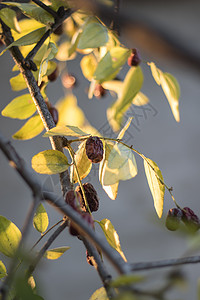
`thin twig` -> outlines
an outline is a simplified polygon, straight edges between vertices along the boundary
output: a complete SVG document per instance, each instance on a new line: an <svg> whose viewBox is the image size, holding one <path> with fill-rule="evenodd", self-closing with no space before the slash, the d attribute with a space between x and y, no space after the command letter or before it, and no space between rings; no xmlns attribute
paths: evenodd
<svg viewBox="0 0 200 300"><path fill-rule="evenodd" d="M47 12L52 15L55 19L58 17L57 13L50 7L46 5L42 2L39 0L32 0L32 1L42 8Z"/></svg>

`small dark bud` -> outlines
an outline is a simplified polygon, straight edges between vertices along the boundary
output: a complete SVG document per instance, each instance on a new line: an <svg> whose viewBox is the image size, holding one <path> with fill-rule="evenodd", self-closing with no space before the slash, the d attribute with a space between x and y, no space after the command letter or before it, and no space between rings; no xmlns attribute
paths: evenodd
<svg viewBox="0 0 200 300"><path fill-rule="evenodd" d="M30 69L33 71L37 71L37 65L31 60L29 61L30 65Z"/></svg>
<svg viewBox="0 0 200 300"><path fill-rule="evenodd" d="M54 35L55 34L59 36L63 34L63 24L59 25L54 31Z"/></svg>
<svg viewBox="0 0 200 300"><path fill-rule="evenodd" d="M101 84L96 84L94 91L94 96L97 98L101 98L105 96L106 92L106 91Z"/></svg>
<svg viewBox="0 0 200 300"><path fill-rule="evenodd" d="M76 78L73 76L69 74L64 74L61 79L62 81L63 86L67 89L72 88L76 85Z"/></svg>
<svg viewBox="0 0 200 300"><path fill-rule="evenodd" d="M51 107L50 106L49 111L51 114L55 124L59 123L58 122L58 111L55 107Z"/></svg>
<svg viewBox="0 0 200 300"><path fill-rule="evenodd" d="M89 265L94 266L93 263L93 257L89 255L88 250L86 250L86 257L88 264L91 264Z"/></svg>
<svg viewBox="0 0 200 300"><path fill-rule="evenodd" d="M92 184L88 183L84 183L83 186L86 198L91 212L97 211L99 207L99 199L97 193ZM76 191L80 193L81 197L81 205L82 209L86 211L85 203L83 197L83 196L80 185L79 187L78 185L76 188Z"/></svg>
<svg viewBox="0 0 200 300"><path fill-rule="evenodd" d="M92 217L89 213L85 212L81 212L80 215L94 230L94 221ZM78 236L80 234L78 230L74 227L73 222L70 222L69 229L69 233L74 236Z"/></svg>
<svg viewBox="0 0 200 300"><path fill-rule="evenodd" d="M188 229L192 232L196 232L200 227L200 221L197 215L195 214L193 210L188 207L184 207L182 211L183 214L182 219L182 220Z"/></svg>
<svg viewBox="0 0 200 300"><path fill-rule="evenodd" d="M167 216L165 226L166 224L167 229L171 231L175 231L179 228L182 216L183 216L182 210L178 208L173 208L169 210Z"/></svg>
<svg viewBox="0 0 200 300"><path fill-rule="evenodd" d="M39 86L38 86L40 90L44 87L45 83L43 80ZM37 83L38 85L38 80Z"/></svg>
<svg viewBox="0 0 200 300"><path fill-rule="evenodd" d="M65 13L65 9L63 6L59 7L58 11L57 12L57 13L59 17L63 17Z"/></svg>
<svg viewBox="0 0 200 300"><path fill-rule="evenodd" d="M103 144L99 137L95 136L92 136L87 139L85 149L86 147L86 154L89 160L93 163L99 163L103 158Z"/></svg>
<svg viewBox="0 0 200 300"><path fill-rule="evenodd" d="M65 198L65 202L71 206L73 208L77 210L77 209L80 205L81 201L81 196L79 192L73 190L70 190L66 193Z"/></svg>
<svg viewBox="0 0 200 300"><path fill-rule="evenodd" d="M133 48L135 49L132 49L132 52L130 56L129 57L127 62L130 67L134 66L138 66L140 64L141 60L140 55L137 49Z"/></svg>
<svg viewBox="0 0 200 300"><path fill-rule="evenodd" d="M48 80L51 81L51 82L56 80L59 74L59 71L57 66L56 69L49 75L48 76Z"/></svg>
<svg viewBox="0 0 200 300"><path fill-rule="evenodd" d="M1 38L0 39L0 47L4 45L4 44Z"/></svg>

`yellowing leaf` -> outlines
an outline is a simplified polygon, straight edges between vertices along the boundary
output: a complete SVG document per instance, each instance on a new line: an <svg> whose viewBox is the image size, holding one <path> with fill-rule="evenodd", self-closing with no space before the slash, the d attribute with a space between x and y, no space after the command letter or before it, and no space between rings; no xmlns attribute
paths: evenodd
<svg viewBox="0 0 200 300"><path fill-rule="evenodd" d="M89 300L109 300L108 296L107 295L106 291L104 287L101 287L101 288L95 291L92 295Z"/></svg>
<svg viewBox="0 0 200 300"><path fill-rule="evenodd" d="M56 56L56 59L60 61L65 61L74 59L76 56L76 54L74 53L70 55L69 51L71 44L69 41L66 41L59 45L58 52Z"/></svg>
<svg viewBox="0 0 200 300"><path fill-rule="evenodd" d="M40 28L44 27L44 25L40 23L33 19L29 19L25 18L27 19L23 19L19 21L19 23L21 31L22 32L18 33L14 31L12 31L12 33L14 40L16 40L33 31Z"/></svg>
<svg viewBox="0 0 200 300"><path fill-rule="evenodd" d="M33 44L39 41L40 38L42 37L46 30L46 27L42 27L42 28L37 29L23 36L17 40L13 42L4 50L0 53L1 56L6 51L12 47L15 46L24 46Z"/></svg>
<svg viewBox="0 0 200 300"><path fill-rule="evenodd" d="M124 274L120 276L113 280L110 284L112 287L121 287L126 286L131 284L140 282L144 280L144 277L139 275L127 274L129 275L125 274Z"/></svg>
<svg viewBox="0 0 200 300"><path fill-rule="evenodd" d="M5 277L6 276L7 276L6 268L2 261L0 259L0 279Z"/></svg>
<svg viewBox="0 0 200 300"><path fill-rule="evenodd" d="M155 162L148 158L147 157L147 162L144 158L144 166L147 179L153 198L154 202L154 206L158 216L160 219L162 216L164 199L165 187L163 183L161 182L165 182L163 180L162 174L160 170Z"/></svg>
<svg viewBox="0 0 200 300"><path fill-rule="evenodd" d="M152 74L157 84L161 86L164 93L168 101L175 119L178 123L180 121L179 104L180 92L180 88L178 83L174 76L168 73L163 73L158 67L157 69L156 65L152 62L147 64L150 66Z"/></svg>
<svg viewBox="0 0 200 300"><path fill-rule="evenodd" d="M112 185L120 181L121 180L127 180L132 178L136 176L137 174L137 167L134 155L132 151L132 150L121 144L116 143L112 149L108 157L108 160L106 161L102 170L102 184L105 185Z"/></svg>
<svg viewBox="0 0 200 300"><path fill-rule="evenodd" d="M133 100L141 89L143 82L143 74L141 69L138 65L138 67L132 67L128 72L123 83L122 90L116 102L107 110L107 114L108 120L110 124L114 131L118 131L120 128L123 121L123 117L125 112L128 110L131 105Z"/></svg>
<svg viewBox="0 0 200 300"><path fill-rule="evenodd" d="M118 98L120 94L121 95L123 84L123 82L119 80L112 80L110 81L106 81L102 83L103 88L104 88L111 91L116 92L114 93L118 94Z"/></svg>
<svg viewBox="0 0 200 300"><path fill-rule="evenodd" d="M49 222L48 215L43 205L40 203L37 208L36 212L33 219L33 224L36 230L40 232L41 233L45 232L48 226Z"/></svg>
<svg viewBox="0 0 200 300"><path fill-rule="evenodd" d="M148 97L141 92L138 92L136 96L133 98L132 103L133 104L137 106L142 106L148 104L149 100Z"/></svg>
<svg viewBox="0 0 200 300"><path fill-rule="evenodd" d="M29 118L36 111L36 107L34 103L30 94L27 94L17 97L10 102L1 112L3 116L12 118L23 119Z"/></svg>
<svg viewBox="0 0 200 300"><path fill-rule="evenodd" d="M119 237L115 229L110 220L106 219L104 219L99 222L100 221L97 221L98 223L101 227L104 233L107 240L111 247L112 247L117 251L118 251L124 260L127 261L123 252L121 249L120 240L119 242Z"/></svg>
<svg viewBox="0 0 200 300"><path fill-rule="evenodd" d="M117 196L118 192L118 188L119 184L118 182L112 185L107 185L109 186L103 185L103 187L104 191L105 191L111 200L115 200Z"/></svg>
<svg viewBox="0 0 200 300"><path fill-rule="evenodd" d="M106 44L108 40L108 32L106 28L106 27L99 23L95 22L90 22L92 23L88 23L83 26L83 31L81 35L80 36L77 46L78 49L97 48L102 46Z"/></svg>
<svg viewBox="0 0 200 300"><path fill-rule="evenodd" d="M101 84L103 81L107 81L112 79L116 76L120 69L124 64L129 56L131 52L129 49L120 47L115 47L106 53L106 54L100 61L98 65L94 74L94 80L98 80Z"/></svg>
<svg viewBox="0 0 200 300"><path fill-rule="evenodd" d="M54 23L54 19L53 16L42 8L34 4L28 3L7 2L6 2L5 3L7 4L18 7L24 14L46 25L50 25Z"/></svg>
<svg viewBox="0 0 200 300"><path fill-rule="evenodd" d="M81 180L86 177L89 173L92 167L92 163L88 158L86 154L85 146L86 142L87 141L85 141L80 144L78 149L75 154L75 162L78 169L78 172ZM75 182L75 184L78 180L75 168L72 164L71 169L71 178L73 178L73 182Z"/></svg>
<svg viewBox="0 0 200 300"><path fill-rule="evenodd" d="M70 249L70 247L58 247L60 248L56 248L48 250L45 252L44 257L51 260L55 260L62 256L66 251Z"/></svg>
<svg viewBox="0 0 200 300"><path fill-rule="evenodd" d="M47 151L43 151L35 155L32 159L32 167L37 173L44 174L49 174L49 175L53 174L57 174L66 171L69 166L68 160L66 156L61 152L56 150L45 150Z"/></svg>
<svg viewBox="0 0 200 300"><path fill-rule="evenodd" d="M81 68L82 72L85 77L86 78L90 81L92 80L93 76L94 73L97 65L97 62L93 54L89 54L91 55L87 55L83 57L80 63Z"/></svg>
<svg viewBox="0 0 200 300"><path fill-rule="evenodd" d="M21 239L21 233L17 226L9 220L3 216L0 216L0 252L9 257L13 257L18 247L19 243Z"/></svg>
<svg viewBox="0 0 200 300"><path fill-rule="evenodd" d="M59 136L74 136L76 137L87 136L88 134L84 132L79 128L75 126L65 125L67 126L57 126L53 128L44 134L44 137L54 136L58 135Z"/></svg>
<svg viewBox="0 0 200 300"><path fill-rule="evenodd" d="M19 91L27 88L27 86L23 76L20 72L17 76L11 78L10 81L11 86L13 91Z"/></svg>
<svg viewBox="0 0 200 300"><path fill-rule="evenodd" d="M126 123L120 132L117 137L117 139L122 139L125 133L129 127L132 121L133 117L130 117L127 121Z"/></svg>
<svg viewBox="0 0 200 300"><path fill-rule="evenodd" d="M17 20L16 13L15 11L9 8L2 8L0 11L0 17L5 24L10 28L16 31L16 32L20 32L20 29L19 24Z"/></svg>
<svg viewBox="0 0 200 300"><path fill-rule="evenodd" d="M15 133L12 137L15 139L26 140L31 139L38 135L44 130L44 126L39 115L35 115L26 122L20 130Z"/></svg>

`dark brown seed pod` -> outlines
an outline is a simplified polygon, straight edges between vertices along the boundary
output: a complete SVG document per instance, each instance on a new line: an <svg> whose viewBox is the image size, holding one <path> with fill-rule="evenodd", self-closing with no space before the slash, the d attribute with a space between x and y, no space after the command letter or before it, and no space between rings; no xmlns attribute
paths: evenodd
<svg viewBox="0 0 200 300"><path fill-rule="evenodd" d="M51 114L55 124L59 123L58 122L58 111L55 107L51 107L50 106L49 111Z"/></svg>
<svg viewBox="0 0 200 300"><path fill-rule="evenodd" d="M183 215L182 216L182 220L186 226L189 230L189 231L194 232L196 232L200 227L200 221L198 217L194 212L193 210L188 207L184 207L182 211Z"/></svg>
<svg viewBox="0 0 200 300"><path fill-rule="evenodd" d="M72 190L70 190L66 193L65 198L65 202L71 206L72 208L76 209L80 207L80 204L82 200L81 201L81 196L79 192Z"/></svg>
<svg viewBox="0 0 200 300"><path fill-rule="evenodd" d="M95 87L94 92L94 96L97 98L101 98L105 96L106 92L106 91L101 84L96 84Z"/></svg>
<svg viewBox="0 0 200 300"><path fill-rule="evenodd" d="M80 214L81 218L83 218L88 224L89 225L94 229L94 221L92 217L89 213L85 212L81 212ZM73 222L70 222L69 229L69 233L74 236L78 236L80 234L79 232L74 226Z"/></svg>
<svg viewBox="0 0 200 300"><path fill-rule="evenodd" d="M103 144L99 137L95 136L92 136L87 139L85 149L86 147L86 154L89 160L93 163L99 163L103 158Z"/></svg>
<svg viewBox="0 0 200 300"><path fill-rule="evenodd" d="M132 52L130 56L129 57L127 62L130 67L134 66L138 66L140 64L141 60L140 55L137 49L133 48L135 49L132 49Z"/></svg>
<svg viewBox="0 0 200 300"><path fill-rule="evenodd" d="M59 25L54 31L54 35L55 34L59 36L63 34L63 24Z"/></svg>
<svg viewBox="0 0 200 300"><path fill-rule="evenodd" d="M51 82L56 80L59 74L59 71L57 66L54 71L50 74L48 76L48 80L51 81Z"/></svg>
<svg viewBox="0 0 200 300"><path fill-rule="evenodd" d="M97 211L99 207L99 199L97 193L92 184L88 183L84 183L83 186L86 198L91 212ZM80 193L81 197L81 205L82 209L86 211L85 203L84 201L82 192L80 186L77 186L76 189L76 191Z"/></svg>
<svg viewBox="0 0 200 300"><path fill-rule="evenodd" d="M173 208L169 210L167 216L165 226L166 224L167 229L171 231L175 231L179 228L180 224L183 214L181 209L177 208Z"/></svg>

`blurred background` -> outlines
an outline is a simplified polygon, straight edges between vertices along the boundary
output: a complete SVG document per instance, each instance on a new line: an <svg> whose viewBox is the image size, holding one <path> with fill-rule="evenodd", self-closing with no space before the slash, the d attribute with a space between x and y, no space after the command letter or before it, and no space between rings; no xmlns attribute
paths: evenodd
<svg viewBox="0 0 200 300"><path fill-rule="evenodd" d="M123 0L120 5L120 11L133 21L132 25L120 27L121 39L125 45L131 48L138 47L143 61L141 65L145 78L142 90L150 99L150 104L145 107L131 107L126 117L134 116L134 120L125 137L126 142L156 162L161 170L166 184L173 187L173 193L176 200L182 207L189 206L200 217L200 201L199 197L200 171L199 153L200 147L199 131L200 123L200 93L199 85L200 63L200 39L198 34L200 5L200 1L127 1ZM100 210L93 215L98 220L109 218L119 234L122 248L129 262L151 261L184 256L191 243L192 238L180 231L176 232L169 232L164 225L167 211L175 206L166 190L163 217L159 220L154 210L152 197L145 177L142 160L136 156L139 173L134 179L120 183L118 196L115 201L110 200L99 184L97 167L94 167L86 181L90 181L95 186L100 199ZM40 295L47 299L68 299L87 300L97 288L102 286L96 271L91 266L87 264L84 247L79 240L69 235L66 229L51 247L68 246L72 248L56 261L48 261L44 259L36 272L36 280L39 284ZM0 151L0 214L13 221L21 229L31 202L31 193L20 177L10 168L6 159ZM110 137L114 135L109 128L106 117L106 109L113 101L109 94L100 99L94 98L89 100L87 96L88 81L82 75L79 64L81 55L74 61L70 61L67 65L68 71L76 76L77 85L73 91L78 100L78 104L83 110L90 123L103 134ZM180 123L176 123L161 88L157 86L152 78L147 61L154 61L161 70L171 73L176 77L181 87L180 108ZM200 276L200 264L182 266L181 270L188 280L188 284L178 288L168 295L168 299L197 299L197 287ZM0 58L0 111L12 100L20 94L11 90L9 80L12 75L13 62L8 52ZM20 154L29 165L33 155L51 147L49 141L41 136L28 141L12 141L13 145ZM23 121L10 119L0 116L0 131L9 139L22 126ZM63 97L65 92L59 78L56 82L49 84L47 93L50 100L53 104ZM63 217L46 204L51 226ZM46 182L58 190L58 176L47 177L40 176L42 182ZM171 269L153 272L155 286L162 284L161 280L164 273ZM32 245L40 235L32 229L28 243ZM128 66L120 74L121 79L128 70ZM8 265L10 261L1 255L1 259ZM109 266L110 272L115 275L114 270ZM194 254L199 254L200 244L199 238L199 249Z"/></svg>

